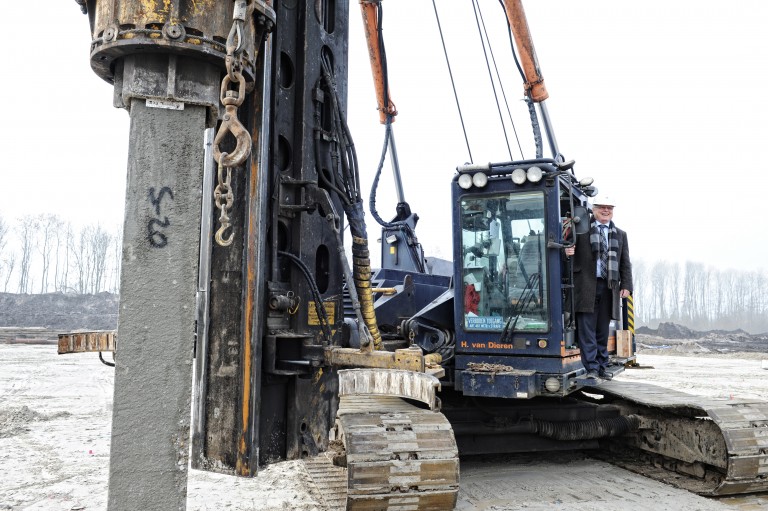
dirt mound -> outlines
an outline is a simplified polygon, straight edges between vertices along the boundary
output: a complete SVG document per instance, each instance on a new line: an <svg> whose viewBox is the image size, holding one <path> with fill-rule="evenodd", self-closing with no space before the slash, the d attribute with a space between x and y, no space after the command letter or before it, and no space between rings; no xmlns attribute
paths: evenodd
<svg viewBox="0 0 768 511"><path fill-rule="evenodd" d="M687 339L698 338L700 335L696 332L684 326L673 323L660 323L658 328L654 330L647 327L641 327L636 330L636 334L642 334L654 336L666 339Z"/></svg>
<svg viewBox="0 0 768 511"><path fill-rule="evenodd" d="M692 330L684 326L673 323L660 323L659 328L654 330L647 327L636 328L636 339L638 349L658 350L660 352L666 351L677 354L699 354L768 353L768 334L761 334L753 335L741 330L728 331L716 330L704 332Z"/></svg>
<svg viewBox="0 0 768 511"><path fill-rule="evenodd" d="M0 327L30 328L34 327L62 331L68 331L81 329L92 330L112 330L117 328L119 295L108 293L88 295L56 293L27 295L21 294L0 293Z"/></svg>

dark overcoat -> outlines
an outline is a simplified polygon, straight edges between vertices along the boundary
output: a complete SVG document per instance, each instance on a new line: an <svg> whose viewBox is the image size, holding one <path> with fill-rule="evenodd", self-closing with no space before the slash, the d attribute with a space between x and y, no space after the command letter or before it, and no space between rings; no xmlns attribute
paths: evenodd
<svg viewBox="0 0 768 511"><path fill-rule="evenodd" d="M597 279L596 272L597 254L592 251L590 241L590 232L577 235L573 265L575 292L575 312L585 312L590 313L594 312L594 308ZM613 291L612 319L619 319L620 311L620 289L626 289L633 292L632 271L626 232L617 227L616 238L618 242L617 260L619 261L619 284Z"/></svg>

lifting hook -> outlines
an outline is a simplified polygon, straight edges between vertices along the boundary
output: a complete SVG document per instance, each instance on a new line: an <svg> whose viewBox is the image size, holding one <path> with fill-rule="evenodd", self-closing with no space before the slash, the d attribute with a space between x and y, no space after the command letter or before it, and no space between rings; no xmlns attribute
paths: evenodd
<svg viewBox="0 0 768 511"><path fill-rule="evenodd" d="M225 75L221 85L221 101L225 108L225 113L220 127L214 139L213 154L217 162L225 167L236 167L242 165L251 153L251 139L250 135L238 118L237 109L244 101L246 84L244 78L240 72L235 72L235 76L239 86L238 91L229 90L229 85L232 80L229 75ZM236 138L236 148L230 153L221 153L219 145L228 132Z"/></svg>

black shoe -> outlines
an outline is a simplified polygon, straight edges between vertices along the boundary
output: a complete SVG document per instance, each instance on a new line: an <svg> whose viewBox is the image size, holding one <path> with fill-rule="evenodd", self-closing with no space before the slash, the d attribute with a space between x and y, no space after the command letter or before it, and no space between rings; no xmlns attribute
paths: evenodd
<svg viewBox="0 0 768 511"><path fill-rule="evenodd" d="M611 380L613 378L613 374L604 370L605 369L601 369L598 373L598 376L603 379L607 380Z"/></svg>
<svg viewBox="0 0 768 511"><path fill-rule="evenodd" d="M586 376L587 379L598 379L599 376L597 371L589 371Z"/></svg>

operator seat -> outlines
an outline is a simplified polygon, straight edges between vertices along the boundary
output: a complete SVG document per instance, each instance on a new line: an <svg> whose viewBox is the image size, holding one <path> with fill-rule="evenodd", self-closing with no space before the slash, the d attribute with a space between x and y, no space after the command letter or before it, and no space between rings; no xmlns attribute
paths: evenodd
<svg viewBox="0 0 768 511"><path fill-rule="evenodd" d="M513 281L513 287L524 288L532 275L539 272L540 253L542 258L546 252L541 244L543 239L541 235L533 234L528 236L520 251L518 262L518 268Z"/></svg>

